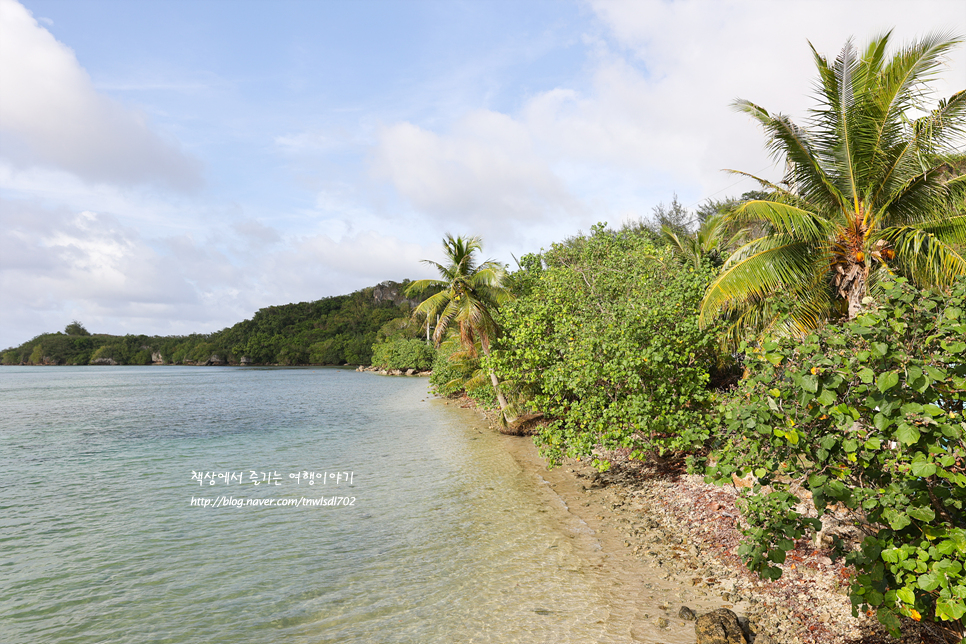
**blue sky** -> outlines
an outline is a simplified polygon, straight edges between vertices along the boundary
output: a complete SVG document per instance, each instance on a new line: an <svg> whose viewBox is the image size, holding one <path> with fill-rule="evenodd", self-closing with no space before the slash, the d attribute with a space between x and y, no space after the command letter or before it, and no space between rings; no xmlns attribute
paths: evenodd
<svg viewBox="0 0 966 644"><path fill-rule="evenodd" d="M250 316L260 307L345 293L385 280L430 276L420 258L437 258L443 233L483 235L485 254L506 262L605 220L613 225L650 216L653 207L677 196L688 207L755 187L721 171L728 167L778 177L757 126L728 107L737 96L800 118L806 114L814 73L807 42L833 57L851 35L860 43L893 26L896 43L939 29L966 35L966 9L957 1L796 2L734 1L635 2L191 1L0 0L0 347L12 346L78 319L94 332L165 334L214 331ZM939 97L966 86L966 48L960 45L935 87Z"/></svg>

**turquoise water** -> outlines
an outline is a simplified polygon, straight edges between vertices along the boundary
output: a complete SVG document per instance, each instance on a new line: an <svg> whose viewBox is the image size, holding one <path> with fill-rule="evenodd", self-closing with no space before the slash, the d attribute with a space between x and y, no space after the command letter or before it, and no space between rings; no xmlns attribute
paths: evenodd
<svg viewBox="0 0 966 644"><path fill-rule="evenodd" d="M504 445L507 439L481 426L474 413L448 406L428 395L426 379L385 377L339 369L184 368L177 367L3 367L0 374L0 641L7 644L137 642L325 643L380 642L616 642L606 591L585 575L580 552ZM353 482L296 483L290 472L350 473ZM245 482L198 483L192 472L241 473ZM280 506L282 502L335 497L351 499L352 505ZM262 472L280 475L281 485L261 484ZM232 507L249 499L276 505ZM197 504L220 498L223 507L203 507Z"/></svg>

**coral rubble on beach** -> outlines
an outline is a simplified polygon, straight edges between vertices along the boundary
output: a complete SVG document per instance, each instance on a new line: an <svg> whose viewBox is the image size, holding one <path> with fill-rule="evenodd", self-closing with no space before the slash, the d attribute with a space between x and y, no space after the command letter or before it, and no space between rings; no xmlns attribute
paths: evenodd
<svg viewBox="0 0 966 644"><path fill-rule="evenodd" d="M757 642L771 641L782 644L874 644L899 641L889 636L871 616L853 617L848 592L850 571L841 561L833 562L830 550L816 549L808 539L799 541L782 566L784 573L778 581L762 581L746 569L736 553L741 537L739 530L740 513L736 507L737 488L708 485L698 476L653 471L636 464L622 464L601 475L586 463L572 462L564 466L586 482L584 494L609 513L606 517L622 533L624 546L640 558L655 561L675 577L710 595L718 594L724 607L741 606ZM903 642L940 644L942 640L927 624L903 623Z"/></svg>

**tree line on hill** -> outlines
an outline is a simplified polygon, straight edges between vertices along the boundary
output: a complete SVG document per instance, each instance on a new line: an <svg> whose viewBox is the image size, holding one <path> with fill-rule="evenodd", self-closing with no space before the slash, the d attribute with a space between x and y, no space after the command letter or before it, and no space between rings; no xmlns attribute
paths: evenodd
<svg viewBox="0 0 966 644"><path fill-rule="evenodd" d="M194 334L183 336L112 335L91 333L79 321L72 322L61 332L41 334L19 346L2 351L3 365L85 365L89 364L130 365L168 364L203 365L217 364L300 365L310 364L337 365L341 364L368 365L372 362L374 348L386 343L417 338L425 331L411 322L411 309L418 301L400 295L409 282L388 282L350 294L324 298L316 301L266 307L257 311L252 318L211 334Z"/></svg>

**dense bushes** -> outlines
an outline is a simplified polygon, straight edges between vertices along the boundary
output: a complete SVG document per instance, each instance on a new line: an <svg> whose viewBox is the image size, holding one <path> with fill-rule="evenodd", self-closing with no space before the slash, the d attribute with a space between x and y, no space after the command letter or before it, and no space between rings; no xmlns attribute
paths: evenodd
<svg viewBox="0 0 966 644"><path fill-rule="evenodd" d="M394 339L387 342L376 344L373 348L372 364L387 369L399 369L403 370L412 369L423 371L431 368L435 357L435 349L423 340L417 339Z"/></svg>
<svg viewBox="0 0 966 644"><path fill-rule="evenodd" d="M490 380L482 368L480 356L481 351L477 348L476 355L471 355L460 345L458 334L452 332L450 337L442 343L436 351L436 355L433 362L430 383L438 395L449 396L465 394L484 407L491 408L498 404Z"/></svg>
<svg viewBox="0 0 966 644"><path fill-rule="evenodd" d="M748 375L723 413L723 441L714 446L717 463L708 470L714 480L729 481L733 473L752 472L758 481L745 495L746 518L750 522L742 552L750 567L773 579L782 573L774 564L783 562L795 539L819 526L792 509L799 499L793 492L796 483L809 490L821 518L832 503L847 508L866 535L861 547L846 557L858 572L850 594L854 607L876 609L880 621L896 633L899 626L897 615L934 618L948 623L961 635L966 593L966 424L962 413L966 391L966 281L961 281L950 297L914 290L901 280L883 285L883 298L847 325L824 327L803 340L786 338L766 342L748 349Z"/></svg>
<svg viewBox="0 0 966 644"><path fill-rule="evenodd" d="M628 231L614 232L598 224L589 236L576 237L543 253L543 262L525 264L530 279L518 279L530 291L501 309L499 317L504 333L493 361L498 376L514 388L524 405L542 412L551 420L538 439L551 460L589 455L597 446L634 448L636 454L684 450L701 446L709 435L711 400L709 374L719 360L713 329L699 330L695 310L713 274L709 268L686 269L659 252L645 236Z"/></svg>

